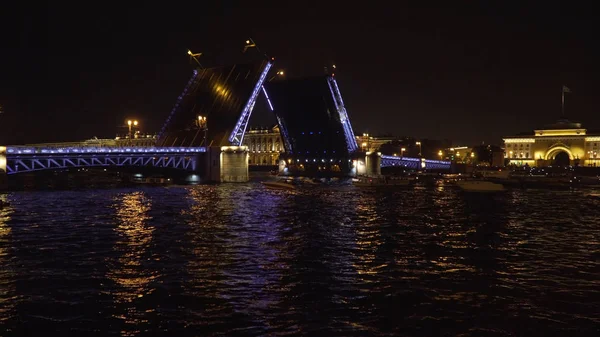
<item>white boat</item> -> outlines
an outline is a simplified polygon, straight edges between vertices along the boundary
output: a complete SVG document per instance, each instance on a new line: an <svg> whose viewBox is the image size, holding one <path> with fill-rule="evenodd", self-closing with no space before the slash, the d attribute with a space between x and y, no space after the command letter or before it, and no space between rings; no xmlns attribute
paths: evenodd
<svg viewBox="0 0 600 337"><path fill-rule="evenodd" d="M454 183L465 192L498 192L505 191L505 187L501 184L495 183L489 181L479 180L462 180Z"/></svg>
<svg viewBox="0 0 600 337"><path fill-rule="evenodd" d="M375 177L359 177L352 180L352 184L359 187L375 187L402 186L406 186L410 184L410 180L406 179L397 178Z"/></svg>
<svg viewBox="0 0 600 337"><path fill-rule="evenodd" d="M264 181L266 182L262 182L262 183L265 187L270 189L285 190L295 190L296 186L290 183L282 181Z"/></svg>

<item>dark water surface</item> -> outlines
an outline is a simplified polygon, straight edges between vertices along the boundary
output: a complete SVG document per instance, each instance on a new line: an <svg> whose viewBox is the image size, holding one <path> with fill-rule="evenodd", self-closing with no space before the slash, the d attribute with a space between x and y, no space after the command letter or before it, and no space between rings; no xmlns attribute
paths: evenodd
<svg viewBox="0 0 600 337"><path fill-rule="evenodd" d="M415 188L395 191L364 191L350 186L291 192L265 190L257 183L210 186L43 192L16 192L0 196L12 204L0 210L0 336L271 336L292 335L327 336L600 336L600 200L586 196L590 191L511 191L503 195L468 196L444 187Z"/></svg>

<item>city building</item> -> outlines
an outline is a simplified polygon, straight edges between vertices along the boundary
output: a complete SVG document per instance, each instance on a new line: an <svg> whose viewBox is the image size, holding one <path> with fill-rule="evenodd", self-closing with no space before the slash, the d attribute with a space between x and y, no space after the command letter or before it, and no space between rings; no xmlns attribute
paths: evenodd
<svg viewBox="0 0 600 337"><path fill-rule="evenodd" d="M389 143L397 139L397 137L390 136L386 136L376 137L372 136L367 133L362 133L364 134L355 136L358 145L361 150L365 152L375 152L380 151L381 146L384 144Z"/></svg>
<svg viewBox="0 0 600 337"><path fill-rule="evenodd" d="M249 152L249 165L277 165L277 161L281 153L285 152L280 133L279 126L276 125L270 128L252 128L246 132L243 142L243 145L248 146Z"/></svg>
<svg viewBox="0 0 600 337"><path fill-rule="evenodd" d="M533 131L534 132L523 135L504 137L505 157L511 165L528 166L568 165L591 166L600 166L600 133L588 132L581 124L562 119L555 123Z"/></svg>

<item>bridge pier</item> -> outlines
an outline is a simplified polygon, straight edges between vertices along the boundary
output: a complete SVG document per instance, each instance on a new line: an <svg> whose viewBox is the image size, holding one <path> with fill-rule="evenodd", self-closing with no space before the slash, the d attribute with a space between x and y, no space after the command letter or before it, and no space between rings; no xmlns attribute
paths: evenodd
<svg viewBox="0 0 600 337"><path fill-rule="evenodd" d="M2 146L0 146L0 190L6 189L7 187L7 175L6 166L7 162L6 155L6 147Z"/></svg>
<svg viewBox="0 0 600 337"><path fill-rule="evenodd" d="M381 153L379 152L367 152L365 156L366 175L371 176L377 176L381 175Z"/></svg>
<svg viewBox="0 0 600 337"><path fill-rule="evenodd" d="M247 146L224 146L222 147L211 147L207 148L204 175L204 180L214 182L245 182L249 181L248 161L248 150Z"/></svg>
<svg viewBox="0 0 600 337"><path fill-rule="evenodd" d="M356 158L353 162L355 175L360 176L377 176L381 175L381 153L377 152L362 152Z"/></svg>

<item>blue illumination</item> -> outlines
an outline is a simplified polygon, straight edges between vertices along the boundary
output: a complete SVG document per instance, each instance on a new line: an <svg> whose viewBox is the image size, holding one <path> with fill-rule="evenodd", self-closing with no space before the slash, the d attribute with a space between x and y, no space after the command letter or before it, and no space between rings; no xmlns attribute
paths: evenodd
<svg viewBox="0 0 600 337"><path fill-rule="evenodd" d="M167 167L183 170L196 170L198 157L194 155L206 151L205 147L127 147L119 148L97 147L66 147L62 148L42 147L25 147L13 146L7 148L7 174L12 174L42 170L63 169L75 167L124 166L144 166Z"/></svg>
<svg viewBox="0 0 600 337"><path fill-rule="evenodd" d="M264 87L265 86L262 86L262 90L266 98L269 105L271 111L275 110L274 109L269 97Z"/></svg>
<svg viewBox="0 0 600 337"><path fill-rule="evenodd" d="M281 134L285 144L284 147L287 152L292 153L292 148L291 143L289 140L287 129L283 124L280 118L276 115ZM272 111L274 111L274 109L267 92L263 84L262 89L262 90L266 98L268 103L271 110Z"/></svg>
<svg viewBox="0 0 600 337"><path fill-rule="evenodd" d="M359 149L357 145L353 130L350 123L339 89L335 80L332 76L328 78L328 83L336 109L337 110L342 124L347 146L349 152L353 152Z"/></svg>
<svg viewBox="0 0 600 337"><path fill-rule="evenodd" d="M399 165L415 169L421 169L420 163L424 161L426 168L437 169L443 169L445 170L450 169L451 163L450 161L430 160L423 160L418 158L404 157L398 157L394 156L382 155L381 158L382 159L381 164L382 167L391 166L399 166Z"/></svg>
<svg viewBox="0 0 600 337"><path fill-rule="evenodd" d="M230 143L233 145L240 146L243 142L243 140L250 117L259 92L262 87L268 72L272 65L273 64L268 61L258 81L255 86L253 91L242 112L229 138Z"/></svg>

